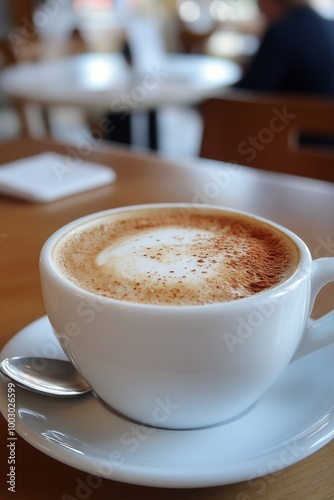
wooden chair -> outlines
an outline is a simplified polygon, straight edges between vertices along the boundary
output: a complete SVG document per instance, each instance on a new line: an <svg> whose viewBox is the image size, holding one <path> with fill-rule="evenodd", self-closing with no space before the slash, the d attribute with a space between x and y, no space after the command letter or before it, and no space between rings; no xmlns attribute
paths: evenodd
<svg viewBox="0 0 334 500"><path fill-rule="evenodd" d="M27 62L35 62L43 58L55 59L66 56L80 54L88 51L87 45L78 28L74 28L71 32L69 38L64 41L45 41L37 35L31 38L27 39L18 52L15 52L15 48L8 37L0 39L0 70L6 68L11 65ZM31 116L31 105L26 100L12 97L10 101L18 116L20 123L21 135L31 137L35 136L33 123L37 116L46 136L52 136L52 128L50 116L52 107L45 105L33 105L34 110L33 119ZM89 126L90 120L90 114L83 117Z"/></svg>
<svg viewBox="0 0 334 500"><path fill-rule="evenodd" d="M184 25L181 25L179 32L179 36L181 47L181 51L190 54L204 54L206 51L205 47L208 40L214 31L214 28L208 31L203 33L198 33L189 29Z"/></svg>
<svg viewBox="0 0 334 500"><path fill-rule="evenodd" d="M14 54L7 39L5 38L1 38L0 41L0 69L4 68L16 63L16 59Z"/></svg>
<svg viewBox="0 0 334 500"><path fill-rule="evenodd" d="M200 153L201 157L230 162L262 169L320 179L334 182L334 101L323 99L286 95L276 95L239 91L232 91L219 98L211 98L202 105L203 123L204 127Z"/></svg>
<svg viewBox="0 0 334 500"><path fill-rule="evenodd" d="M8 38L2 38L0 41L0 76L2 70L8 67L17 63L17 59L9 41ZM29 135L29 126L27 117L25 109L23 104L19 101L15 99L5 100L5 102L1 104L5 106L8 105L13 109L17 115L20 127L20 131L22 135Z"/></svg>

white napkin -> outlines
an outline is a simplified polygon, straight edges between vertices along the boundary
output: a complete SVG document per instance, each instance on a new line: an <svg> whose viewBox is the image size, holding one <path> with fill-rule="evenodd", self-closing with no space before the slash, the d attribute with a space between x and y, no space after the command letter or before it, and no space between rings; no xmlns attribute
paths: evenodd
<svg viewBox="0 0 334 500"><path fill-rule="evenodd" d="M111 168L101 165L89 162L80 158L75 158L51 152L46 152L32 157L28 157L0 166L0 192L11 196L29 201L38 202L49 202L64 197L112 183L116 178L116 173Z"/></svg>

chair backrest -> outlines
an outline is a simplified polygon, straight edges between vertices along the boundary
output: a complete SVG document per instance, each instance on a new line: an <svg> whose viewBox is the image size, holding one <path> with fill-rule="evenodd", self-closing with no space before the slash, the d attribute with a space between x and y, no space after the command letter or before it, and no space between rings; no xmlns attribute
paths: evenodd
<svg viewBox="0 0 334 500"><path fill-rule="evenodd" d="M201 157L230 162L262 169L320 179L334 182L334 100L280 95L274 95L240 91L231 91L224 96L207 100L202 107L203 125L204 127L200 153Z"/></svg>

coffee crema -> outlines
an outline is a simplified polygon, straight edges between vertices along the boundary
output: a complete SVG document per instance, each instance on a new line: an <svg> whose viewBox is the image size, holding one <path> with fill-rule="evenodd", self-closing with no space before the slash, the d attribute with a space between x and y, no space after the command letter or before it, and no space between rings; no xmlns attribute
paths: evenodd
<svg viewBox="0 0 334 500"><path fill-rule="evenodd" d="M296 244L282 232L266 223L244 215L220 210L180 206L131 209L99 217L76 227L59 240L53 249L53 259L60 272L72 283L95 294L119 300L137 303L167 305L197 305L224 302L251 296L279 284L289 278L297 269L299 261L299 251Z"/></svg>

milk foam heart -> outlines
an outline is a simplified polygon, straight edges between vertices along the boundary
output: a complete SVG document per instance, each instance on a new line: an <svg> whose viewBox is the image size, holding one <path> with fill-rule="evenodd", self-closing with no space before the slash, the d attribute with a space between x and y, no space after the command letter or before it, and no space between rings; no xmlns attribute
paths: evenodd
<svg viewBox="0 0 334 500"><path fill-rule="evenodd" d="M287 236L270 226L249 217L221 212L209 211L199 213L194 209L174 209L126 211L100 218L71 232L62 238L55 248L55 261L65 276L77 285L94 293L112 298L134 302L153 304L193 305L228 301L249 296L276 285L291 276L298 262L298 252L296 246Z"/></svg>
<svg viewBox="0 0 334 500"><path fill-rule="evenodd" d="M111 245L102 251L97 257L96 261L99 266L105 266L106 270L111 267L122 276L132 279L145 279L147 275L169 281L186 278L185 274L189 273L188 278L195 282L199 279L199 273L207 273L211 276L215 276L215 268L219 265L210 263L198 258L198 254L193 253L199 245L207 246L214 235L209 231L201 231L194 229L186 229L174 227L157 228L143 232Z"/></svg>

